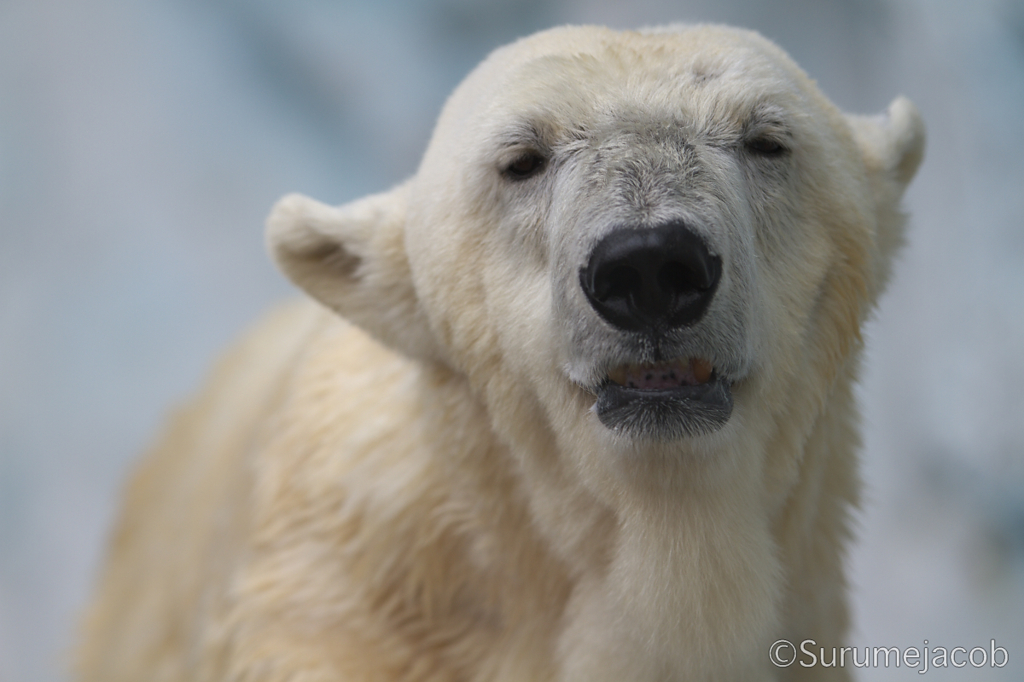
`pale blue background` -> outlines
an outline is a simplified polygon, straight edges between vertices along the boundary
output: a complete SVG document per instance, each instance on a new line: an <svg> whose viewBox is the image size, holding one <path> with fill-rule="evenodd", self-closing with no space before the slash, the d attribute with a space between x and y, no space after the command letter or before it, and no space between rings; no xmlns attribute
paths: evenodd
<svg viewBox="0 0 1024 682"><path fill-rule="evenodd" d="M336 204L392 185L413 171L443 99L460 78L494 46L559 22L594 22L626 27L680 20L724 21L758 29L784 46L843 109L875 113L901 92L919 104L930 130L926 161L906 200L912 215L910 241L876 323L869 330L870 355L862 393L866 413L865 500L859 541L851 553L857 644L873 646L986 646L993 637L1011 653L1004 670L930 671L925 680L1024 680L1024 47L1024 3L1008 0L588 1L421 2L385 0L368 5L327 1L209 0L7 0L0 3L0 681L59 681L74 619L86 597L125 470L155 432L168 408L189 395L216 354L269 304L291 292L263 254L261 222L275 198L295 189ZM917 679L916 671L868 670L862 679Z"/></svg>

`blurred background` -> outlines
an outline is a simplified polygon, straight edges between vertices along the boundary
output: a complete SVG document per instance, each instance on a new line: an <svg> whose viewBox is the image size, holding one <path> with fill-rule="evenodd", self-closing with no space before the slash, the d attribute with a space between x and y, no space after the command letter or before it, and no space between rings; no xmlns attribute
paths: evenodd
<svg viewBox="0 0 1024 682"><path fill-rule="evenodd" d="M1010 653L1006 668L929 670L927 680L1024 680L1024 3L1019 0L630 0L378 1L371 3L250 0L7 0L0 4L0 681L64 681L71 632L93 581L123 477L171 407L189 396L216 355L272 302L294 294L262 251L262 222L274 199L293 189L336 204L391 186L413 172L445 96L494 46L559 23L598 23L624 28L675 21L715 21L755 28L787 49L838 105L851 112L878 112L901 92L916 101L930 129L926 160L906 199L912 229L893 284L868 332L869 356L861 393L865 412L864 502L851 558L856 646L1002 646ZM916 679L916 669L862 670L865 680Z"/></svg>

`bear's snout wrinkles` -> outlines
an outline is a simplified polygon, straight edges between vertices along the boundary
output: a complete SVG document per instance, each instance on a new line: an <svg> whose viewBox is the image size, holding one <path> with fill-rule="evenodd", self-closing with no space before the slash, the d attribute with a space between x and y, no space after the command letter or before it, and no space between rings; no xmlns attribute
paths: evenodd
<svg viewBox="0 0 1024 682"><path fill-rule="evenodd" d="M721 258L711 253L703 239L681 222L673 222L652 228L618 228L599 241L591 253L588 263L580 272L581 286L592 307L609 323L623 330L656 333L693 324L701 318L711 302L721 275Z"/></svg>

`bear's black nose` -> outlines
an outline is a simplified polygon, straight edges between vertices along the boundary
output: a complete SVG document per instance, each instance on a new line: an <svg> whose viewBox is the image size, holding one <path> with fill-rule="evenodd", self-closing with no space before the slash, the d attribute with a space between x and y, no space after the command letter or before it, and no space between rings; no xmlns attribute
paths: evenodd
<svg viewBox="0 0 1024 682"><path fill-rule="evenodd" d="M658 332L695 323L705 312L712 298L721 275L721 258L710 253L702 239L682 223L674 222L653 228L619 228L607 235L594 248L588 263L580 272L581 286L592 306L609 323L624 330Z"/></svg>

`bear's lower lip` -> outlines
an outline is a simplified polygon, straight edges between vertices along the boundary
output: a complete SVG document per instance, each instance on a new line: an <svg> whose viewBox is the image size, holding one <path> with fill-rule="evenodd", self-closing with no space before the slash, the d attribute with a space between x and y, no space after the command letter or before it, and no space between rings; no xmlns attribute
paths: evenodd
<svg viewBox="0 0 1024 682"><path fill-rule="evenodd" d="M732 413L733 403L730 383L713 371L707 381L654 388L639 388L620 384L610 379L599 388L594 409L601 423L607 428L633 438L667 440L703 435L716 431L727 422Z"/></svg>

